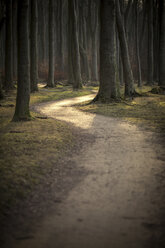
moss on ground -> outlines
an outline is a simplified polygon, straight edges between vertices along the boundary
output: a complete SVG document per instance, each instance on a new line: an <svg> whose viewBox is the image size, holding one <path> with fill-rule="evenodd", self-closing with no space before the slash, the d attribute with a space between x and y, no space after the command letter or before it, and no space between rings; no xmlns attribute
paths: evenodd
<svg viewBox="0 0 165 248"><path fill-rule="evenodd" d="M14 112L16 92L14 91L5 98L4 100L0 101L0 214L0 219L14 204L23 199L40 183L45 176L56 164L59 157L64 154L68 147L72 147L74 143L74 136L70 127L66 124L60 121L49 119L41 119L35 118L37 114L32 113L32 120L28 122L11 122ZM149 93L152 87L143 87L142 89L138 89L138 92L143 94L143 97L138 97L131 101L122 101L118 103L102 104L94 104L88 105L83 104L77 107L82 110L114 117L118 118L119 117L131 122L141 124L146 124L145 127L153 130L165 132L165 96L156 94ZM33 93L31 96L31 104L47 101L58 100L90 94L98 89L97 87L84 87L84 89L74 92L70 86L59 86L53 89L40 88L39 92Z"/></svg>
<svg viewBox="0 0 165 248"><path fill-rule="evenodd" d="M144 127L147 129L154 131L161 132L165 132L165 95L152 94L150 91L151 91L152 87L148 86L145 86L139 89L137 87L136 91L142 95L141 97L137 97L132 100L122 100L119 102L114 102L107 104L96 103L88 104L89 102L81 104L77 107L78 109L89 112L117 118L121 118L134 124L137 124Z"/></svg>
<svg viewBox="0 0 165 248"><path fill-rule="evenodd" d="M26 197L42 180L52 167L56 166L57 160L64 154L68 147L72 147L75 141L74 139L73 130L65 123L56 120L35 118L39 114L32 113L32 120L28 122L11 122L14 112L15 101L16 95L16 91L14 91L6 96L0 103L0 219L18 202ZM71 87L62 87L60 86L53 89L48 89L40 88L39 92L33 93L31 96L31 104L45 101L56 100L72 97L84 95L92 93L93 87L86 87L79 91L72 91Z"/></svg>
<svg viewBox="0 0 165 248"><path fill-rule="evenodd" d="M40 91L35 93L31 94L31 104L42 102L51 101L61 100L63 99L77 97L91 94L97 90L98 89L97 85L96 87L88 86L84 86L83 89L73 91L71 86L64 86L58 85L57 87L52 89L50 88L40 88Z"/></svg>

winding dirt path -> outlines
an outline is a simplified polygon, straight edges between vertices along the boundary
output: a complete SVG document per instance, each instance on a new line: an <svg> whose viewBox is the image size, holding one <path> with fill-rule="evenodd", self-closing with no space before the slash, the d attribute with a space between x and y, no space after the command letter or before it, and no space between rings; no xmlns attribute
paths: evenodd
<svg viewBox="0 0 165 248"><path fill-rule="evenodd" d="M27 240L17 241L14 247L21 248L125 248L164 247L165 221L163 218L165 203L165 193L164 152L162 146L151 142L156 139L153 133L139 130L136 126L131 125L124 121L93 114L85 113L77 110L71 105L92 99L94 95L92 95L56 102L43 103L36 106L35 110L47 116L68 122L84 130L84 132L95 136L95 142L82 150L81 154L68 158L79 166L83 167L89 171L85 179L74 188L63 202L58 205L59 211L55 211L50 213L39 223L32 239ZM164 176L163 180L159 179Z"/></svg>

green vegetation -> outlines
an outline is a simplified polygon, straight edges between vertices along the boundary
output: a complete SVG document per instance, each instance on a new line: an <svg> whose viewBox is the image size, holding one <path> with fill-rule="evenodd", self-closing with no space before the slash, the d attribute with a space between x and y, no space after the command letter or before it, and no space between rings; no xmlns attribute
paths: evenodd
<svg viewBox="0 0 165 248"><path fill-rule="evenodd" d="M107 104L96 103L88 104L89 102L84 103L77 106L78 109L89 112L117 118L121 118L134 124L137 124L146 128L147 129L154 131L161 132L165 132L165 95L153 94L150 92L152 88L153 87L145 86L144 87L139 89L137 87L136 91L141 94L142 94L142 96L134 98L133 100L122 100L118 102L114 102Z"/></svg>

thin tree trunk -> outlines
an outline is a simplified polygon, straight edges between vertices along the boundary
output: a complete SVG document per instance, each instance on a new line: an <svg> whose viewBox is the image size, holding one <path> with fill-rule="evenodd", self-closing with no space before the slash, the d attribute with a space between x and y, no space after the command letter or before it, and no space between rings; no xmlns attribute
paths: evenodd
<svg viewBox="0 0 165 248"><path fill-rule="evenodd" d="M129 0L127 4L127 7L124 14L124 21L125 31L126 36L128 39L128 25L129 27L128 23L130 23L129 20L132 8L132 0ZM121 16L123 16L123 15L122 15L124 11L123 12L124 7L122 3L122 5L120 3L120 8ZM122 7L122 10L121 8Z"/></svg>
<svg viewBox="0 0 165 248"><path fill-rule="evenodd" d="M91 77L92 81L98 81L98 60L97 45L97 37L98 39L97 31L94 35L94 37L92 39L92 72Z"/></svg>
<svg viewBox="0 0 165 248"><path fill-rule="evenodd" d="M131 67L129 55L127 42L126 38L125 29L122 20L122 18L120 10L119 0L116 0L116 17L118 32L119 40L120 42L121 54L123 65L123 71L125 83L125 95L126 97L130 97L134 95L135 91L134 86L134 82L133 75Z"/></svg>
<svg viewBox="0 0 165 248"><path fill-rule="evenodd" d="M6 40L5 57L5 85L4 85L6 90L9 91L7 90L13 89L13 72L12 49L12 0L6 0Z"/></svg>
<svg viewBox="0 0 165 248"><path fill-rule="evenodd" d="M13 0L13 4L12 9L13 7L12 14L12 30L13 46L13 57L12 55L13 63L12 61L13 65L13 79L16 80L17 80L17 0Z"/></svg>
<svg viewBox="0 0 165 248"><path fill-rule="evenodd" d="M77 17L77 12L76 14L77 6L77 0L69 0L68 4L69 16L69 29L68 36L69 34L68 45L69 49L68 53L68 57L69 71L68 70L69 78L69 83L72 83L74 89L78 89L82 87L81 69L80 62L80 56L78 36Z"/></svg>
<svg viewBox="0 0 165 248"><path fill-rule="evenodd" d="M91 0L90 3L90 29L92 45L91 48L91 58L92 56L91 65L91 77L92 81L98 81L98 34L99 24L98 20L99 12L99 3L97 1Z"/></svg>
<svg viewBox="0 0 165 248"><path fill-rule="evenodd" d="M2 86L1 77L0 79L0 99L3 99L4 98L3 89L2 91Z"/></svg>
<svg viewBox="0 0 165 248"><path fill-rule="evenodd" d="M30 68L29 47L29 0L18 0L18 82L17 95L15 113L13 119L13 121L17 121L28 120L30 119L29 102L30 98Z"/></svg>
<svg viewBox="0 0 165 248"><path fill-rule="evenodd" d="M136 0L135 6L136 22L136 55L137 67L138 83L138 87L141 87L142 85L141 70L141 66L139 52L139 29L138 31L139 24L138 26L139 21L138 14L139 16L138 9L138 0Z"/></svg>
<svg viewBox="0 0 165 248"><path fill-rule="evenodd" d="M38 85L37 87L38 79L38 7L37 0L31 0L31 41L30 45L31 59L30 75L31 79L31 92L39 91L38 90Z"/></svg>
<svg viewBox="0 0 165 248"><path fill-rule="evenodd" d="M153 50L154 56L153 54L154 58L154 73L153 78L154 82L158 82L159 80L159 62L158 64L159 58L159 7L158 9L159 4L158 0L156 0L154 3L154 10L153 17L154 15L153 28L154 38L153 42L154 46Z"/></svg>
<svg viewBox="0 0 165 248"><path fill-rule="evenodd" d="M5 21L6 19L4 14L2 14L0 21L0 34L1 32L3 27L5 23ZM4 95L2 87L2 76L0 71L0 99L3 99L4 97ZM0 7L2 7L1 4Z"/></svg>
<svg viewBox="0 0 165 248"><path fill-rule="evenodd" d="M147 79L148 83L148 84L152 85L153 83L154 64L153 47L153 0L148 0L148 81Z"/></svg>
<svg viewBox="0 0 165 248"><path fill-rule="evenodd" d="M165 0L160 0L160 36L159 53L159 86L161 86L165 87Z"/></svg>
<svg viewBox="0 0 165 248"><path fill-rule="evenodd" d="M90 74L89 71L89 65L87 53L87 37L86 22L84 14L85 11L82 11L82 15L80 17L80 29L79 33L80 33L79 43L81 59L81 71L83 80L88 81L90 76L88 75Z"/></svg>
<svg viewBox="0 0 165 248"><path fill-rule="evenodd" d="M147 3L145 0L143 3L142 12L143 10L142 23L142 29L141 30L139 42L140 42L139 47L140 47L139 50L141 51L143 47L143 43L144 35L146 27L147 19Z"/></svg>
<svg viewBox="0 0 165 248"><path fill-rule="evenodd" d="M94 100L98 100L102 102L108 102L112 100L117 98L116 81L116 60L115 55L116 57L115 49L116 51L115 36L115 0L102 0L101 3L101 20L100 41L100 85L98 94Z"/></svg>
<svg viewBox="0 0 165 248"><path fill-rule="evenodd" d="M49 87L53 87L55 86L54 79L55 68L54 51L55 50L54 43L54 0L49 0L49 73L47 86Z"/></svg>

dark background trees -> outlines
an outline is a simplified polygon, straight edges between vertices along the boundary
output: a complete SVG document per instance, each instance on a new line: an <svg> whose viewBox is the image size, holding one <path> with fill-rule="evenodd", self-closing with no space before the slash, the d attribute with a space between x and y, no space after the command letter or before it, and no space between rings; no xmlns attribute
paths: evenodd
<svg viewBox="0 0 165 248"><path fill-rule="evenodd" d="M82 85L92 81L98 81L101 79L102 67L105 61L99 56L103 46L108 46L104 49L108 52L111 47L108 37L104 39L101 29L101 12L104 1L90 0L81 1L75 0L58 0L52 1L36 0L29 2L30 6L28 12L28 31L30 35L30 78L31 92L36 91L38 81L44 81L50 87L54 87L58 81L62 80L72 84L74 89L79 89ZM116 25L112 24L111 11L107 15L111 26L110 33L114 29L112 34L115 41L113 45L115 52L114 56L116 72L116 84L125 85L125 96L132 97L134 94L134 83L138 83L139 88L145 83L152 84L159 82L159 85L164 86L165 78L164 67L165 49L164 34L165 18L164 9L165 1L149 0L119 0L115 2L115 17ZM0 54L1 58L0 63L0 95L3 95L2 87L7 91L11 90L18 79L17 66L19 41L17 39L17 19L19 14L17 8L19 0L1 0L0 5ZM107 71L111 71L112 67L109 63ZM106 0L106 4L113 2ZM109 77L109 85L112 81Z"/></svg>

